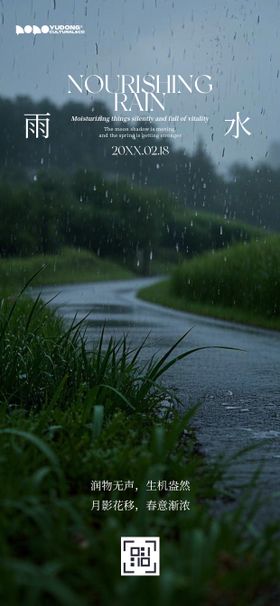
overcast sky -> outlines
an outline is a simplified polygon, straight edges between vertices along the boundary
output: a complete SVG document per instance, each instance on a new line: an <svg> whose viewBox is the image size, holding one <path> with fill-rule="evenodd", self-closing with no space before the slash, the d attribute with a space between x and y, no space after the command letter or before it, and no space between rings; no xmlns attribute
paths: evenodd
<svg viewBox="0 0 280 606"><path fill-rule="evenodd" d="M279 38L280 8L279 0L232 0L228 1L192 0L0 0L1 24L0 50L1 62L0 83L1 96L29 95L38 100L47 97L60 104L70 100L67 94L67 75L92 74L161 74L211 74L213 81L213 93L209 95L171 95L168 101L168 113L209 115L209 125L188 125L183 131L183 144L190 151L194 148L200 134L216 163L222 170L232 162L243 161L249 164L264 160L271 142L280 139L279 113L280 87L280 42ZM84 26L86 35L22 35L16 36L15 24L21 25L78 24ZM238 110L242 118L251 117L246 126L252 133L250 137L241 131L239 140L224 135L229 124L223 121L234 117ZM89 101L77 93L71 99Z"/></svg>

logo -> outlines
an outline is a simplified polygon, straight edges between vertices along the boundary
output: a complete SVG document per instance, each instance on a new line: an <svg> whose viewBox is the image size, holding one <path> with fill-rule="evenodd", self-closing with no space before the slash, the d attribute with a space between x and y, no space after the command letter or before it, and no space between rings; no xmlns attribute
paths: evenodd
<svg viewBox="0 0 280 606"><path fill-rule="evenodd" d="M55 35L70 34L74 35L79 34L85 34L85 31L82 25L44 25L40 26L34 25L26 25L24 26L16 25L16 35L31 34L35 35L44 34L44 35L49 34Z"/></svg>
<svg viewBox="0 0 280 606"><path fill-rule="evenodd" d="M121 537L121 576L160 576L160 537Z"/></svg>

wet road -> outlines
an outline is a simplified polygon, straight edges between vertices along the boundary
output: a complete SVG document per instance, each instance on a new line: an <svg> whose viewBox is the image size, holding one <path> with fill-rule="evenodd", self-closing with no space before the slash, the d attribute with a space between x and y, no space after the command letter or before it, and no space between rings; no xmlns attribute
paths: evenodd
<svg viewBox="0 0 280 606"><path fill-rule="evenodd" d="M264 465L259 483L264 496L280 490L280 377L279 373L280 351L280 333L242 326L166 309L137 299L136 294L138 289L155 281L155 278L42 288L42 298L47 300L59 293L52 303L65 319L71 320L77 312L77 320L89 313L87 320L87 333L89 342L98 337L101 328L106 320L108 339L112 334L118 338L126 334L133 345L139 345L150 331L150 335L143 353L143 360L156 353L163 354L173 342L191 327L191 333L178 349L178 353L193 347L215 345L239 348L245 351L231 351L216 349L197 352L172 368L163 380L176 388L184 405L200 401L201 405L195 420L198 436L204 450L210 455L229 454L260 440L267 439L267 444L248 454L234 469L240 479L245 481L259 462ZM273 509L278 508L274 499Z"/></svg>

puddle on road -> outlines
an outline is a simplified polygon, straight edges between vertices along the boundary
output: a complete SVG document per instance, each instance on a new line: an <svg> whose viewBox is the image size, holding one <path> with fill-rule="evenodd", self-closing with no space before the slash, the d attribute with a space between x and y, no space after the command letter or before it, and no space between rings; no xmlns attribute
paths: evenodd
<svg viewBox="0 0 280 606"><path fill-rule="evenodd" d="M226 410L236 410L240 412L249 412L249 408L242 408L239 406L230 406L225 404L221 404L225 407Z"/></svg>
<svg viewBox="0 0 280 606"><path fill-rule="evenodd" d="M140 327L146 328L149 330L155 327L153 323L149 324L145 322L141 322L137 321L137 325L133 320L129 321L121 319L119 320L106 319L106 317L99 319L92 319L86 318L86 324L88 328L95 327L102 327L105 325L106 329L113 327L129 328L134 327L136 330Z"/></svg>
<svg viewBox="0 0 280 606"><path fill-rule="evenodd" d="M90 304L92 305L74 303L76 304L66 304L57 305L57 309L61 311L65 310L68 313L72 311L86 314L91 312L92 313L102 314L105 318L107 315L122 314L132 314L134 310L131 306L128 306L116 304Z"/></svg>
<svg viewBox="0 0 280 606"><path fill-rule="evenodd" d="M259 439L267 439L280 438L280 431L272 430L255 430L251 428L246 428L242 427L241 430L246 431L251 433L252 438Z"/></svg>

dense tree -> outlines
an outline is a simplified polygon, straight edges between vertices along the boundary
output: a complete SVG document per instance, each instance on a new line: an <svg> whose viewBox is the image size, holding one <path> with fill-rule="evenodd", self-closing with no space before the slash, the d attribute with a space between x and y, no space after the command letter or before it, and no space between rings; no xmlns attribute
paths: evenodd
<svg viewBox="0 0 280 606"><path fill-rule="evenodd" d="M42 171L36 175L36 179L19 184L10 185L6 183L0 184L0 255L5 256L57 252L65 245L86 248L102 256L114 257L145 274L149 273L152 259L177 261L183 256L190 256L207 249L226 247L232 242L249 239L256 235L254 231L235 222L224 221L214 215L204 214L184 209L178 204L163 190L153 190L137 187L125 181L114 181L105 179L100 173L84 169L70 177L64 172Z"/></svg>

